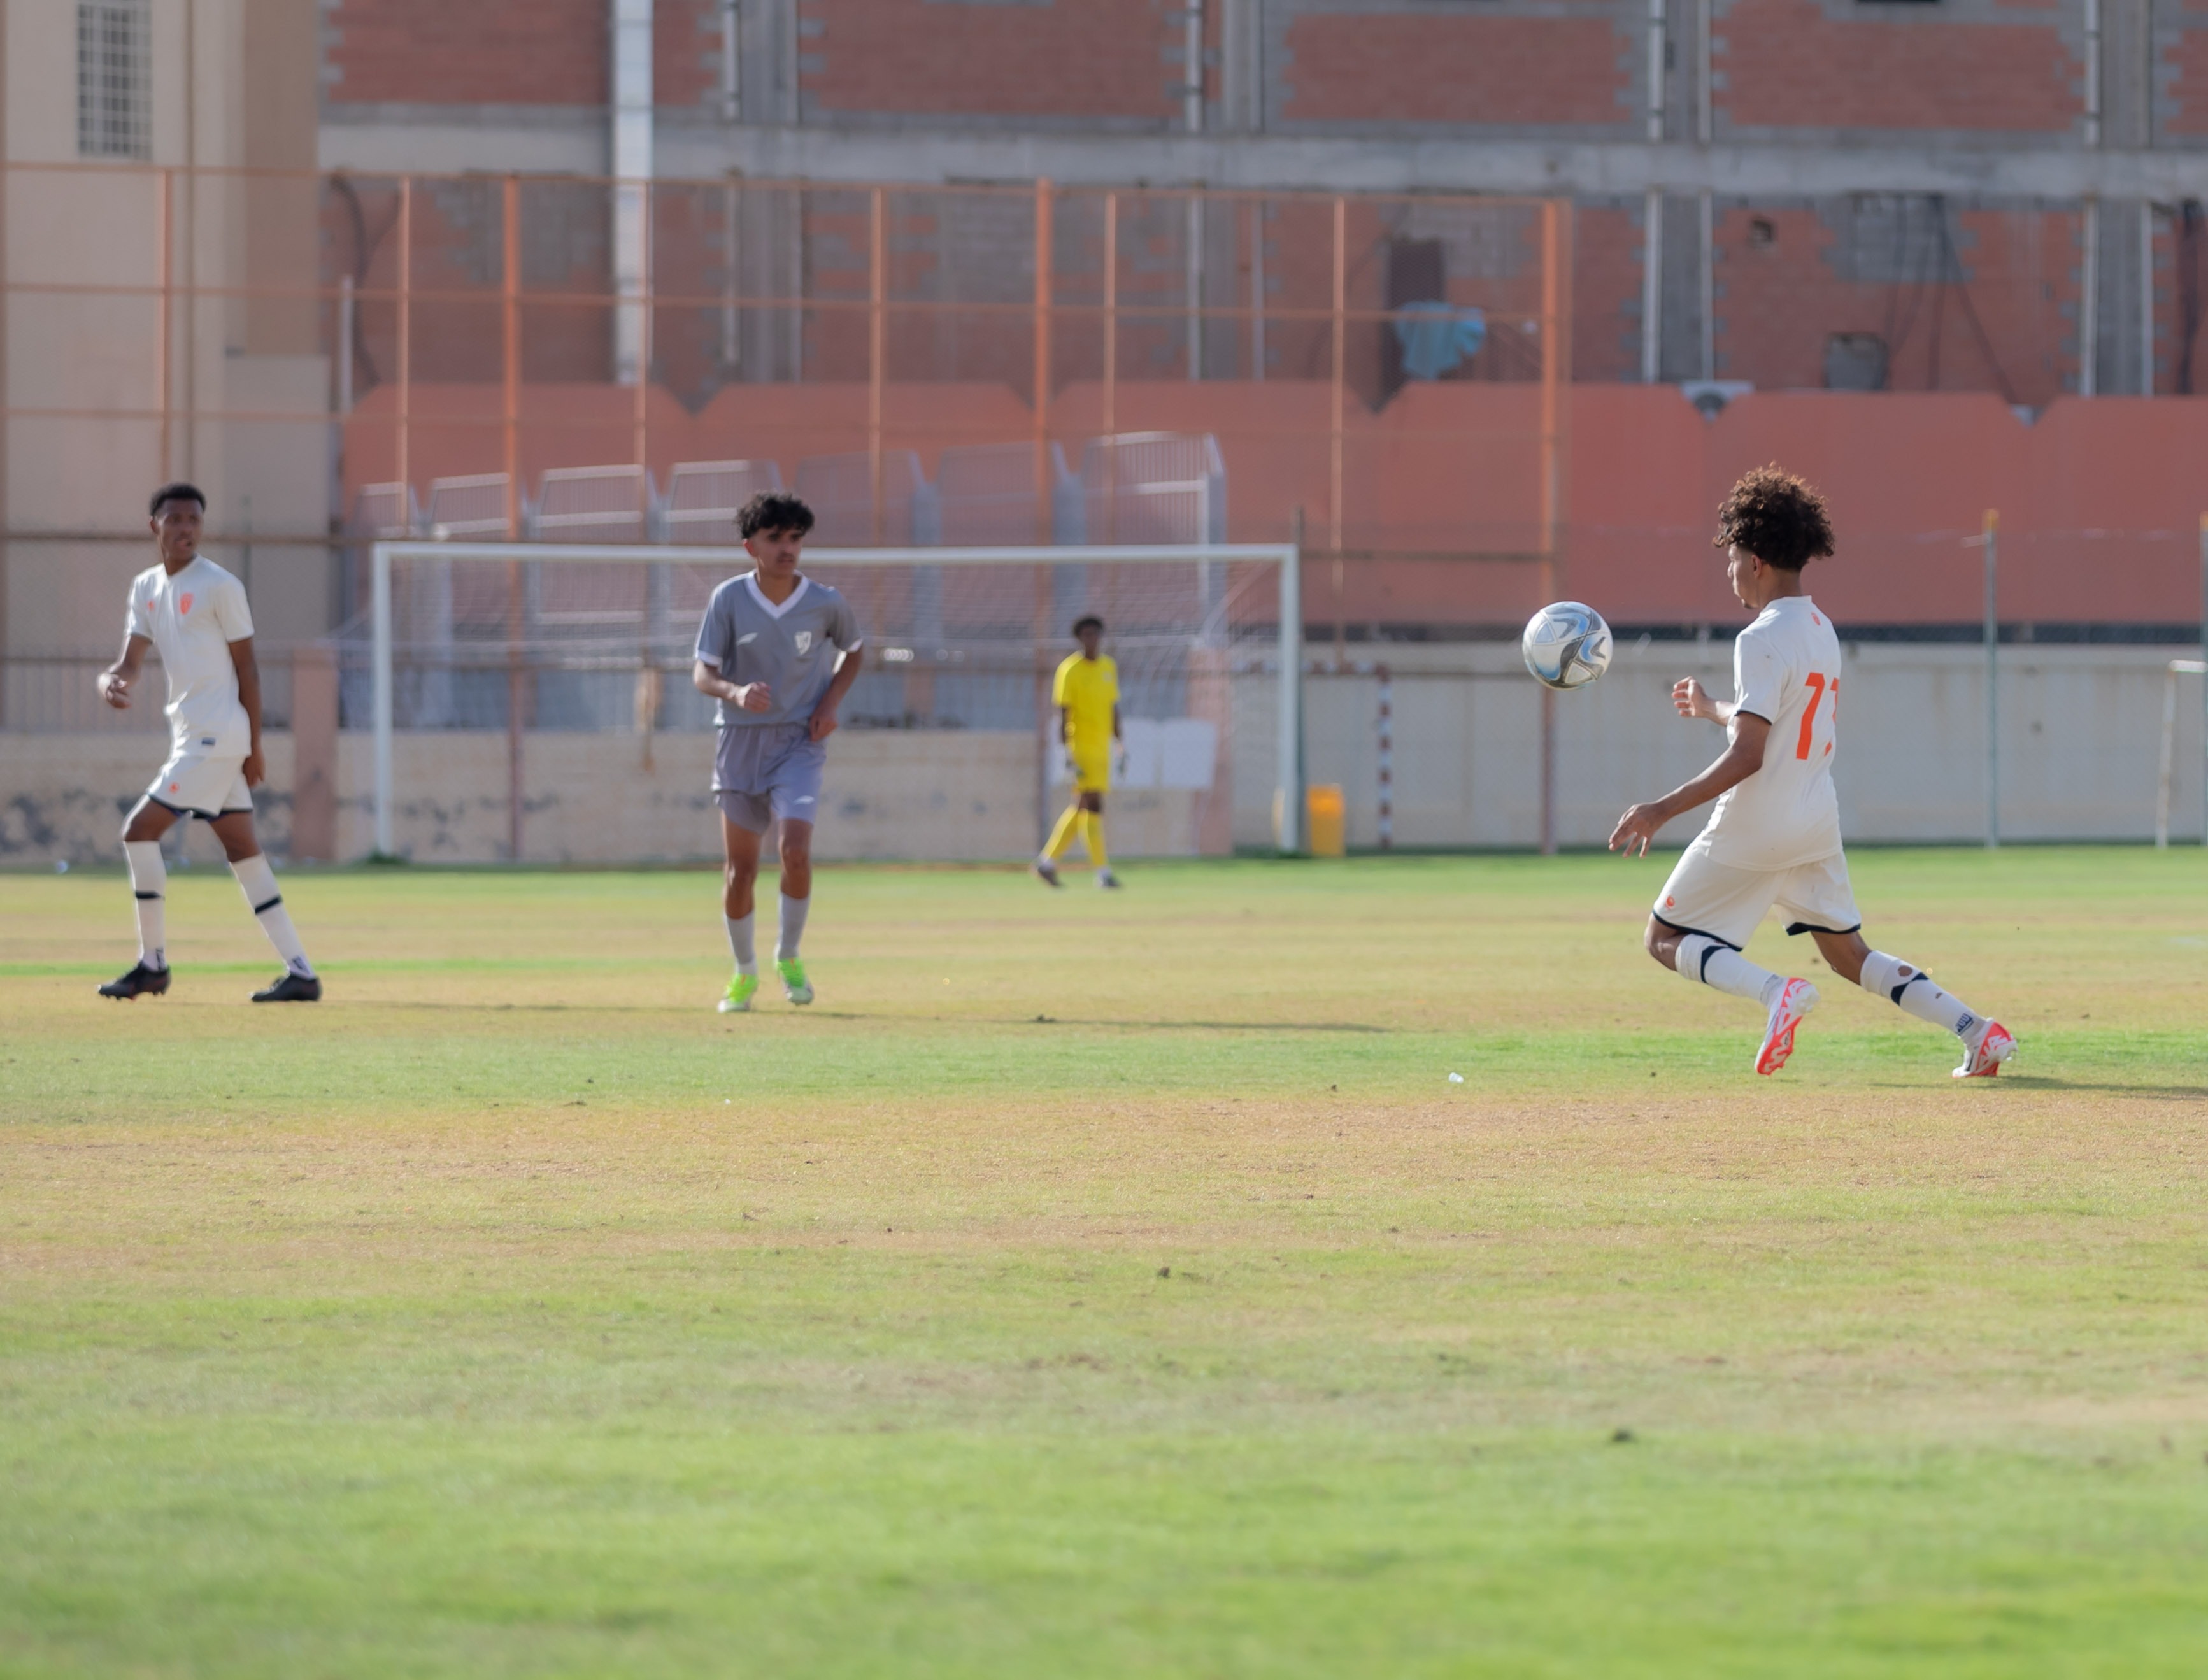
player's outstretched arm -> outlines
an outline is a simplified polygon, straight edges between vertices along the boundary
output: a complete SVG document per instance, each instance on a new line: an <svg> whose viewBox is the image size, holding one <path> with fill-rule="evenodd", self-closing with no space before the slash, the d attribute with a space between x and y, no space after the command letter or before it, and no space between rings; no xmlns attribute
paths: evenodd
<svg viewBox="0 0 2208 1680"><path fill-rule="evenodd" d="M249 718L249 747L241 770L249 788L260 786L265 779L265 761L262 750L262 719L261 687L256 657L250 636L227 644L237 677L239 700Z"/></svg>
<svg viewBox="0 0 2208 1680"><path fill-rule="evenodd" d="M1657 832L1672 819L1714 798L1745 780L1761 768L1770 730L1769 721L1755 713L1735 712L1731 720L1730 741L1725 751L1698 776L1659 800L1631 807L1621 816L1608 843L1610 849L1630 855L1644 855Z"/></svg>
<svg viewBox="0 0 2208 1680"><path fill-rule="evenodd" d="M809 738L816 742L823 740L837 727L837 710L862 668L863 645L843 651L830 684L811 716Z"/></svg>
<svg viewBox="0 0 2208 1680"><path fill-rule="evenodd" d="M148 638L134 633L127 634L123 650L117 661L99 675L99 689L104 702L117 709L127 709L130 704L130 690L141 671L146 649L151 645Z"/></svg>

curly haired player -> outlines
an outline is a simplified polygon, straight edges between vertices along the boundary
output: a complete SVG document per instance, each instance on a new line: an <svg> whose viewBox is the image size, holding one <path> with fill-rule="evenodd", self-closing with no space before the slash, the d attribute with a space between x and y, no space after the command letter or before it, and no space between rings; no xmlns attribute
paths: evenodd
<svg viewBox="0 0 2208 1680"><path fill-rule="evenodd" d="M862 668L862 643L855 615L837 591L798 571L802 545L815 520L810 507L793 495L775 491L756 494L738 513L738 529L754 569L721 584L711 597L696 640L693 686L717 701L718 740L712 789L721 812L725 862L723 912L735 969L718 1007L722 1013L748 1012L759 986L754 935L754 893L764 837L775 831L782 869L776 969L787 999L801 1006L815 996L799 951L810 907L812 838L819 804L827 739L838 726L838 708Z"/></svg>
<svg viewBox="0 0 2208 1680"><path fill-rule="evenodd" d="M1830 622L1803 588L1803 567L1834 552L1833 533L1823 500L1804 482L1769 465L1745 474L1722 503L1714 546L1726 552L1729 582L1736 597L1757 615L1735 642L1735 699L1719 702L1691 677L1676 683L1671 698L1679 714L1725 725L1731 744L1702 773L1661 798L1626 810L1608 842L1612 850L1642 855L1664 824L1715 797L1718 805L1665 883L1645 931L1649 955L1687 978L1761 1004L1769 1018L1755 1071L1775 1073L1791 1053L1796 1029L1820 999L1809 981L1779 976L1747 960L1741 948L1774 903L1786 914L1789 935L1809 933L1833 973L1958 1035L1965 1051L1956 1077L1995 1075L2017 1047L2009 1031L1941 989L1917 967L1869 946L1862 935L1842 847L1832 773L1841 677L1840 646Z"/></svg>

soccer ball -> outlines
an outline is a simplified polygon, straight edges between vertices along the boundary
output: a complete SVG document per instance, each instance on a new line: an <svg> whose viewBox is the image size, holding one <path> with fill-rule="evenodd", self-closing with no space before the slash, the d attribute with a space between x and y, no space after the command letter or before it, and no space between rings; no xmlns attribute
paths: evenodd
<svg viewBox="0 0 2208 1680"><path fill-rule="evenodd" d="M1577 602L1563 602L1544 607L1528 621L1521 643L1525 665L1536 680L1552 689L1570 690L1593 682L1605 671L1612 656L1612 639L1608 625L1594 609Z"/></svg>

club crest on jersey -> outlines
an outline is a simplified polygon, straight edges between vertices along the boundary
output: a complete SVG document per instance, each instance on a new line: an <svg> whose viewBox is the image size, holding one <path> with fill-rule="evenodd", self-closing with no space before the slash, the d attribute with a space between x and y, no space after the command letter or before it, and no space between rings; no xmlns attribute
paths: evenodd
<svg viewBox="0 0 2208 1680"><path fill-rule="evenodd" d="M801 657L808 651L813 639L813 633L808 630L798 630L794 634L794 641L795 651Z"/></svg>
<svg viewBox="0 0 2208 1680"><path fill-rule="evenodd" d="M191 609L195 597L191 592L187 591L178 597L178 609L180 615L188 615Z"/></svg>

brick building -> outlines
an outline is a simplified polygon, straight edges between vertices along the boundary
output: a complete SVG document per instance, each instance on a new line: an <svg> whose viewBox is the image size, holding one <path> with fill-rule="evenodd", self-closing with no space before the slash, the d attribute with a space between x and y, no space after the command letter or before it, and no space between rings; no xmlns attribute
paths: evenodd
<svg viewBox="0 0 2208 1680"><path fill-rule="evenodd" d="M2173 0L321 0L322 163L364 172L506 171L841 181L1014 181L1377 191L1568 192L1576 202L1574 369L1582 381L1726 380L1772 387L1987 390L2036 410L2062 393L2191 393L2200 315L2199 189L2208 147L2208 9ZM1209 306L1245 300L1254 255L1265 298L1297 285L1293 237L1210 225L1195 233L1183 280ZM1359 277L1376 303L1447 295L1467 252L1384 228L1383 270ZM974 296L1012 273L983 225L943 236L940 260L971 268ZM1248 376L1256 349L1221 334L1185 350L1191 377ZM801 363L805 345L758 322L741 359L760 378ZM747 247L802 244L802 262L832 263L838 236L808 225L753 229ZM1293 363L1292 336L1277 333L1261 353ZM615 264L621 243L608 226L597 249Z"/></svg>

